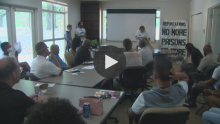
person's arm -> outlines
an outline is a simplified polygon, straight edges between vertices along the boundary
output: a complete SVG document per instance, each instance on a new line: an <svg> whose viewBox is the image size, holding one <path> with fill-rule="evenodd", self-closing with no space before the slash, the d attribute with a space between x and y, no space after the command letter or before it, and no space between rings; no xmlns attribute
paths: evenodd
<svg viewBox="0 0 220 124"><path fill-rule="evenodd" d="M210 79L206 81L200 81L197 83L202 84L211 85L215 84L217 80L213 78Z"/></svg>
<svg viewBox="0 0 220 124"><path fill-rule="evenodd" d="M171 75L169 75L170 78L174 80L185 81L188 83L189 79L189 77L184 73L175 73L174 69L172 68L170 71Z"/></svg>
<svg viewBox="0 0 220 124"><path fill-rule="evenodd" d="M58 68L62 68L61 67L59 63L53 53L54 52L50 52L51 56L49 56L54 62L54 63Z"/></svg>
<svg viewBox="0 0 220 124"><path fill-rule="evenodd" d="M46 99L44 94L40 92L39 93L39 94L36 101L34 102L37 103L43 103L41 102L45 101L45 99Z"/></svg>
<svg viewBox="0 0 220 124"><path fill-rule="evenodd" d="M151 40L149 36L148 40L150 43Z"/></svg>
<svg viewBox="0 0 220 124"><path fill-rule="evenodd" d="M132 106L128 111L128 116L129 118L133 118L137 115L142 113L140 112L143 112L145 108L145 104L144 100L143 93L141 93L136 100Z"/></svg>
<svg viewBox="0 0 220 124"><path fill-rule="evenodd" d="M19 63L18 56L18 52L16 50L15 55L15 57L18 63Z"/></svg>
<svg viewBox="0 0 220 124"><path fill-rule="evenodd" d="M208 89L203 90L204 93L208 95L212 95L218 97L220 97L220 89L214 90Z"/></svg>

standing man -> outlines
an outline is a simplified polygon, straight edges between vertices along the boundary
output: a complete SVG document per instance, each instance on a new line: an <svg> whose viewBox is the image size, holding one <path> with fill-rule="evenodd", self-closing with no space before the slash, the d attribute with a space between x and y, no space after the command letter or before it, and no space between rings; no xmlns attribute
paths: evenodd
<svg viewBox="0 0 220 124"><path fill-rule="evenodd" d="M81 42L83 42L86 40L86 31L83 27L83 22L81 21L78 22L78 27L75 32L75 37L80 37L81 38ZM84 43L80 43L82 44Z"/></svg>
<svg viewBox="0 0 220 124"><path fill-rule="evenodd" d="M70 47L71 49L72 39L71 33L72 27L72 25L67 25L67 30L64 35L64 36L66 43L66 53L68 51L69 52Z"/></svg>

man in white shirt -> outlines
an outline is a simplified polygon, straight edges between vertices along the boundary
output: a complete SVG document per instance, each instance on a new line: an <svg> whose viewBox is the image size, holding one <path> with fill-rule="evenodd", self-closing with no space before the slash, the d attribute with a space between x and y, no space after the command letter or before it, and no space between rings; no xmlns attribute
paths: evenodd
<svg viewBox="0 0 220 124"><path fill-rule="evenodd" d="M139 45L141 49L139 52L142 54L142 65L145 66L149 61L153 60L153 56L152 52L146 45L146 41L147 40L143 39L139 42Z"/></svg>
<svg viewBox="0 0 220 124"><path fill-rule="evenodd" d="M128 112L128 116L130 119L135 117L136 121L137 122L138 122L142 112L147 108L156 108L161 107L159 108L169 107L182 106L183 103L185 98L188 91L188 87L187 83L188 81L188 77L186 74L182 73L175 73L173 68L172 70L172 63L167 59L161 58L155 62L154 69L154 77L157 82L157 87L153 87L150 91L145 91L140 94ZM179 83L172 85L170 85L170 81L171 79L175 79L180 81Z"/></svg>
<svg viewBox="0 0 220 124"><path fill-rule="evenodd" d="M81 21L79 22L78 23L78 27L75 32L75 37L80 37L81 38L81 42L83 42L86 40L86 31L83 27L83 22ZM82 44L84 43L80 43Z"/></svg>
<svg viewBox="0 0 220 124"><path fill-rule="evenodd" d="M196 104L196 100L198 95L203 92L203 90L207 89L216 90L220 85L220 66L219 66L216 68L215 69L212 75L212 78L208 80L204 81L200 81L197 83L199 84L192 88L192 89L190 93L190 96L187 102L183 104L186 106L190 107L194 107L198 106ZM217 60L219 61L217 62L220 62L219 59L220 61L220 53Z"/></svg>
<svg viewBox="0 0 220 124"><path fill-rule="evenodd" d="M32 61L31 68L31 73L37 77L37 78L41 79L52 76L53 75L61 75L63 72L63 70L62 70L60 65L53 53L54 52L50 52L49 53L48 48L44 42L40 42L36 44L35 48L36 54L37 52L37 57ZM54 62L54 64L52 63L47 59L46 58L48 55Z"/></svg>
<svg viewBox="0 0 220 124"><path fill-rule="evenodd" d="M137 38L137 46L139 46L140 39L141 40L144 38L148 39L150 43L151 38L150 40L149 34L145 31L145 27L144 26L140 26L139 31L138 29L135 35L136 40Z"/></svg>

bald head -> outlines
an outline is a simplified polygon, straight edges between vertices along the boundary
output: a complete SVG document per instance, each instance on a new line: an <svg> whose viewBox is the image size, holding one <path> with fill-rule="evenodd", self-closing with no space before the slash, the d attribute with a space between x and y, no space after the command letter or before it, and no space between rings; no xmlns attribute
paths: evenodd
<svg viewBox="0 0 220 124"><path fill-rule="evenodd" d="M52 46L51 44L50 51L53 52L55 54L59 54L59 46L55 44L53 44Z"/></svg>
<svg viewBox="0 0 220 124"><path fill-rule="evenodd" d="M203 49L205 55L210 54L208 53L212 53L212 49L210 45L205 45Z"/></svg>
<svg viewBox="0 0 220 124"><path fill-rule="evenodd" d="M87 39L83 42L83 47L89 49L91 46L91 41Z"/></svg>
<svg viewBox="0 0 220 124"><path fill-rule="evenodd" d="M147 41L146 40L148 39L142 39L139 43L140 48L142 48L146 46L147 45Z"/></svg>
<svg viewBox="0 0 220 124"><path fill-rule="evenodd" d="M10 78L14 71L15 72L16 70L19 71L19 73L15 73L19 75L15 75L20 79L20 69L18 64L15 60L14 58L10 57L6 57L2 59L0 59L0 79L1 81L10 80ZM15 83L17 83L16 81Z"/></svg>

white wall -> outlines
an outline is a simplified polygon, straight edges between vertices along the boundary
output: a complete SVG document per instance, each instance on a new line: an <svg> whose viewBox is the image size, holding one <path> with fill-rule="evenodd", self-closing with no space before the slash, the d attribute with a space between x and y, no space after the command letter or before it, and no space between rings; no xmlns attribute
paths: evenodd
<svg viewBox="0 0 220 124"><path fill-rule="evenodd" d="M36 26L35 32L36 30L36 42L42 41L43 40L42 21L42 0L0 0L0 5L3 4L13 5L17 6L21 6L26 7L33 8L37 11L35 11L36 19L35 17L37 24L36 22L35 28ZM80 1L78 0L55 0L60 2L67 3L68 5L68 24L70 24L73 26L73 30L77 25L77 24L80 19ZM72 36L74 36L75 32L75 30L72 31Z"/></svg>
<svg viewBox="0 0 220 124"><path fill-rule="evenodd" d="M208 10L209 8L214 6L220 3L220 0L191 0L190 3L190 8L189 21L189 23L190 21L189 26L191 26L191 16L202 12L202 16L203 16L201 21L202 21L201 42L201 48L198 49L202 49L206 43L207 45L209 41L206 41L206 36L207 26ZM191 38L191 35L190 36Z"/></svg>
<svg viewBox="0 0 220 124"><path fill-rule="evenodd" d="M147 0L143 1L139 1L133 0L135 1L105 1L101 2L102 4L102 8L103 10L108 9L114 9L112 8L123 9L125 8L130 9L136 9L153 8L157 8L161 10L161 17L162 19L175 20L189 20L189 7L190 9L189 3L191 2L187 1L180 1L176 2L172 1L149 1ZM102 40L103 44L107 44L112 45L119 47L123 47L122 42L117 42ZM160 41L156 41L156 43L154 44L152 44L154 48L159 48L160 44ZM134 36L136 31L136 30L140 27L137 27L137 29L134 29ZM135 41L133 44L133 47L135 47L136 43Z"/></svg>

